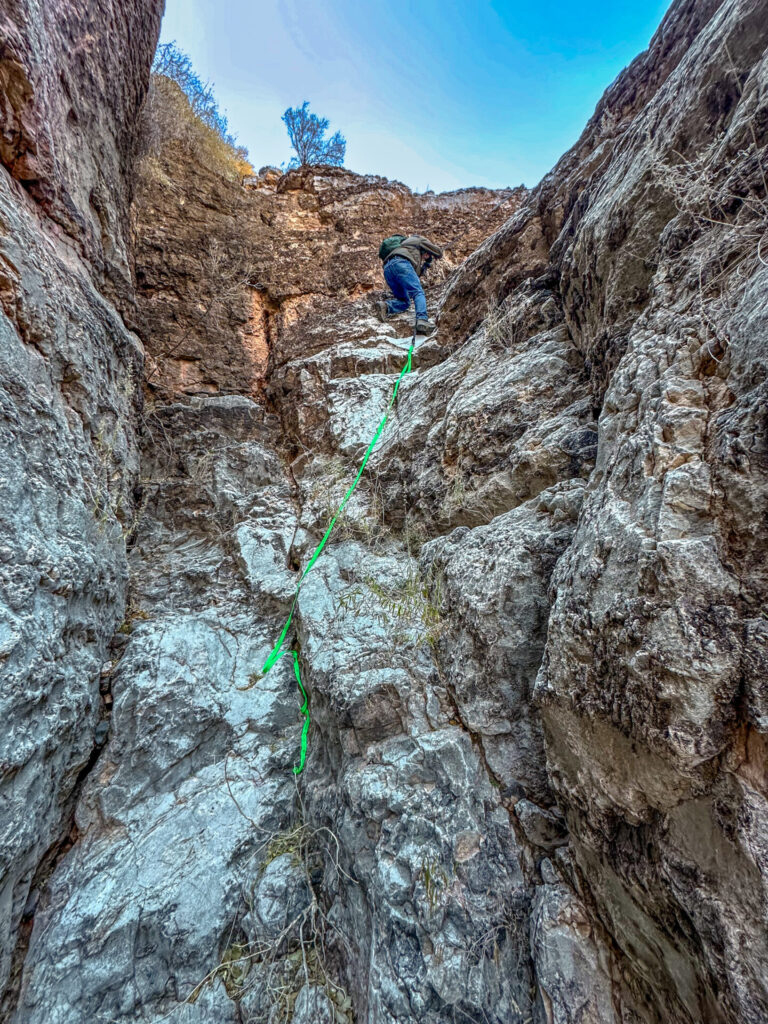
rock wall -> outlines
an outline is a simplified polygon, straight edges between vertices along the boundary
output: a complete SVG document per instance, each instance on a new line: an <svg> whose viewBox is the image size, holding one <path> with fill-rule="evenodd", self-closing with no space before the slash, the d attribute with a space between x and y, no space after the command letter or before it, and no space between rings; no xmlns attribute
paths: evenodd
<svg viewBox="0 0 768 1024"><path fill-rule="evenodd" d="M440 329L461 339L473 326L470 297L489 292L503 302L511 333L519 323L522 299L543 309L553 295L571 346L580 356L598 417L597 456L574 537L552 575L547 642L533 693L545 730L547 769L552 791L567 821L574 864L568 873L623 961L629 1001L642 1020L759 1021L768 1015L765 962L765 759L762 685L764 584L765 411L766 205L766 7L764 3L674 4L650 48L608 91L581 139L505 227L476 252L449 288Z"/></svg>
<svg viewBox="0 0 768 1024"><path fill-rule="evenodd" d="M402 1022L510 1024L762 1024L766 1019L765 561L768 34L765 0L677 0L649 47L608 89L580 140L534 191L414 196L398 185L325 168L282 176L269 169L243 184L221 178L173 147L145 161L133 213L141 335L148 351L129 608L101 684L112 710L103 749L79 783L71 846L37 883L40 892L14 1024L181 1019L201 1024ZM297 577L325 531L381 418L410 344L407 317L381 324L372 316L377 240L397 226L462 241L428 289L439 332L418 346L379 446L296 602L292 636L312 712L307 768L294 776L303 717L290 657L259 673L292 606Z"/></svg>
<svg viewBox="0 0 768 1024"><path fill-rule="evenodd" d="M130 443L136 426L144 438L139 479L130 478L130 516L118 539L130 541L131 594L123 611L123 579L110 581L109 632L119 628L98 660L103 701L94 705L101 751L78 776L72 836L35 882L35 913L29 916L22 988L13 1021L162 1019L174 1009L191 1020L242 1021L307 1004L309 1013L322 988L300 994L303 967L295 961L295 928L283 946L277 940L296 909L313 948L312 980L344 983L339 966L318 957L322 928L308 926L305 916L320 913L317 897L303 876L310 858L316 874L320 850L293 781L297 705L294 677L279 668L256 690L252 680L294 586L287 558L299 525L297 484L284 459L294 444L265 394L265 379L284 339L301 339L298 309L324 303L325 320L306 315L335 337L351 296L374 288L377 242L422 203L421 229L457 235L452 263L478 244L517 204L521 192L474 190L447 196L413 197L405 187L329 169L277 178L269 171L245 187L192 162L182 146L143 160L133 212L140 329L149 356L142 379L147 402L120 421ZM383 328L389 369L402 357L393 328ZM327 346L327 335L320 335L303 356ZM366 305L362 331L371 332ZM82 729L85 712L72 716Z"/></svg>
<svg viewBox="0 0 768 1024"><path fill-rule="evenodd" d="M269 167L242 185L201 164L194 150L173 140L144 162L133 215L138 282L142 293L143 331L149 359L148 386L162 397L196 394L262 393L271 365L324 348L347 304L383 286L377 249L382 238L394 232L417 230L448 245L445 260L430 272L435 286L517 209L526 190L467 189L452 193L416 195L402 184L333 167L299 169L283 175Z"/></svg>
<svg viewBox="0 0 768 1024"><path fill-rule="evenodd" d="M149 63L159 30L160 2L84 4L13 2L0 4L0 398L0 663L3 729L0 758L0 991L11 985L4 1012L14 1005L21 965L43 882L61 851L76 838L71 816L80 781L106 736L100 681L108 644L124 614L127 582L126 541L132 530L133 485L139 470L134 417L141 390L142 346L125 325L133 304L127 229L134 125L147 83Z"/></svg>
<svg viewBox="0 0 768 1024"><path fill-rule="evenodd" d="M138 116L148 85L148 57L155 49L162 3L138 0L122 4L77 3L72 0L5 0L0 11L0 35L3 45L0 60L0 87L3 97L0 159L10 176L30 194L52 230L71 239L99 289L127 315L134 300L128 230L128 206L134 178L133 156Z"/></svg>

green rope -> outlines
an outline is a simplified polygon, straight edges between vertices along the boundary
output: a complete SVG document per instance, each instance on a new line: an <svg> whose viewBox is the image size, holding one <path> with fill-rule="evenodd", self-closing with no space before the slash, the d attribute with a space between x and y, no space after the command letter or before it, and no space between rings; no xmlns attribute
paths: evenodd
<svg viewBox="0 0 768 1024"><path fill-rule="evenodd" d="M276 644L262 667L259 678L263 678L280 658L287 654L291 654L293 658L294 673L303 701L301 712L304 717L301 739L300 763L292 769L295 774L300 774L305 766L308 735L310 723L309 698L301 680L298 653L295 649L282 649L293 618L302 584L323 550L339 517L357 486L367 463L382 433L404 377L412 370L413 341L408 352L407 360L394 386L393 392L381 421L365 453L355 479L345 494L337 511L331 519L323 537L314 552L299 579L287 619Z"/></svg>

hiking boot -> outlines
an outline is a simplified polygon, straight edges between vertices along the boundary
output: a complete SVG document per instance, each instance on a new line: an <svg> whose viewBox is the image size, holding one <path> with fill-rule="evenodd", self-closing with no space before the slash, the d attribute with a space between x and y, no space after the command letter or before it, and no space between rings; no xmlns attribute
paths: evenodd
<svg viewBox="0 0 768 1024"><path fill-rule="evenodd" d="M418 319L415 328L417 334L428 335L432 333L436 330L437 326L436 324L428 319Z"/></svg>
<svg viewBox="0 0 768 1024"><path fill-rule="evenodd" d="M378 299L373 301L374 312L376 316L381 322L385 322L389 315L386 301L382 299Z"/></svg>

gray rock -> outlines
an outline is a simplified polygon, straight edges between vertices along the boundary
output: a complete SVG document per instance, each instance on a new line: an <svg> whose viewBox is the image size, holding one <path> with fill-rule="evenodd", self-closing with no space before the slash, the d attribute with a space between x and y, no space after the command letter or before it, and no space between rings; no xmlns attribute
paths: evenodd
<svg viewBox="0 0 768 1024"><path fill-rule="evenodd" d="M25 190L15 192L14 205L30 212L35 206L50 233L47 253L53 254L53 239L65 236L81 259L80 270L90 277L102 293L123 315L135 311L131 266L128 207L134 183L134 154L139 116L147 90L151 61L157 42L164 5L157 0L127 0L119 5L110 0L97 19L87 7L64 0L51 0L44 7L34 0L18 0L4 5L0 15L4 45L3 93L7 100L2 113L3 140L0 149L5 184L20 182ZM52 291L57 300L78 305L78 287ZM45 332L55 349L64 340L63 333ZM26 321L24 305L18 308L20 324ZM8 233L20 240L14 229Z"/></svg>
<svg viewBox="0 0 768 1024"><path fill-rule="evenodd" d="M533 498L561 480L587 476L592 466L593 447L583 447L580 455L573 451L573 438L593 428L592 411L582 379L582 363L563 327L557 327L495 353L485 332L481 331L439 365L405 382L396 427L386 435L372 462L385 502L393 517L420 518L445 530L455 526L481 524ZM482 443L478 444L477 423L483 422Z"/></svg>
<svg viewBox="0 0 768 1024"><path fill-rule="evenodd" d="M237 546L238 562L256 598L274 598L283 604L292 597L296 583L294 574L287 567L289 549L295 532L295 520L289 516L283 523L266 522L262 519L257 523L246 522L240 525L235 532L234 539Z"/></svg>
<svg viewBox="0 0 768 1024"><path fill-rule="evenodd" d="M333 1024L336 1020L333 1005L324 990L317 986L305 985L299 993L296 999L292 1020L292 1024Z"/></svg>
<svg viewBox="0 0 768 1024"><path fill-rule="evenodd" d="M292 821L294 793L291 768L297 747L300 719L293 675L284 661L262 680L252 678L268 654L276 632L270 606L259 616L222 523L254 514L249 492L256 470L250 458L261 423L254 403L208 400L182 413L189 434L182 432L177 411L175 441L187 464L171 477L167 451L152 452L159 485L143 511L141 541L132 552L134 586L129 639L111 676L112 713L109 743L85 781L75 812L81 839L52 873L45 906L35 915L17 1020L26 1022L133 1020L137 1014L158 1022L171 1012L202 1022L237 1019L233 998L241 981L226 967L241 936L250 898L272 838L280 835ZM196 463L198 446L206 448L205 489L189 481L188 467ZM273 927L280 909L275 905L273 918L266 914L265 927ZM204 999L191 999L205 980ZM258 448L267 464L275 456Z"/></svg>
<svg viewBox="0 0 768 1024"><path fill-rule="evenodd" d="M502 1022L528 1004L530 983L524 958L519 956L527 896L513 830L483 764L466 733L450 724L448 703L436 674L427 629L434 624L426 610L429 599L408 556L377 553L351 540L332 549L303 587L299 602L303 653L309 666L315 728L314 753L306 775L306 805L313 821L338 839L339 871L331 863L326 869L326 883L335 895L334 922L349 942L353 999L381 1020L394 1021L411 1012L429 1022L448 1021L460 1009Z"/></svg>
<svg viewBox="0 0 768 1024"><path fill-rule="evenodd" d="M765 181L766 18L760 0L675 2L650 46L609 89L577 145L444 285L438 334L418 353L380 442L324 553L302 584L285 646L297 650L312 716L306 772L293 775L303 717L289 658L259 674L291 608L297 581L355 475L359 458L382 416L408 344L403 323L377 324L369 315L374 255L361 256L376 217L433 206L448 222L487 198L462 193L405 207L402 187L325 168L259 178L247 191L208 172L143 183L137 214L146 334L161 373L144 414L139 516L125 520L138 470L134 396L121 389L141 360L136 342L91 282L116 282L128 248L121 234L110 269L79 263L31 204L44 199L81 253L98 251L99 192L88 153L81 183L72 175L73 136L60 141L61 182L43 150L27 198L4 177L1 299L3 414L0 646L8 727L3 754L3 970L23 979L14 1024L152 1021L335 1021L514 1024L762 1024L768 1015L765 927L766 789L766 357ZM200 227L227 250L248 219L259 268L207 332L185 297L216 289L188 250ZM35 156L11 94L0 156L17 173ZM41 63L46 27L34 9L27 52L17 11L11 52ZM29 123L36 140L46 115L35 97ZM137 103L143 74L131 66L126 90ZM131 537L131 589L126 603L125 539ZM162 356L169 339L189 345L178 359ZM61 123L61 95L54 94L48 119ZM30 946L13 946L22 915ZM321 247L336 255L321 273Z"/></svg>
<svg viewBox="0 0 768 1024"><path fill-rule="evenodd" d="M295 921L308 910L312 897L304 866L289 852L276 857L267 864L253 891L251 912L244 919L243 926L251 942L257 945L261 942L271 942L277 939L292 926Z"/></svg>
<svg viewBox="0 0 768 1024"><path fill-rule="evenodd" d="M135 419L141 383L142 346L119 316L133 306L126 233L132 129L143 97L160 22L160 2L105 4L96 28L87 14L62 1L43 5L22 0L0 11L3 103L0 130L0 623L0 712L4 724L0 746L0 993L4 990L13 966L13 986L17 984L25 946L18 929L33 884L70 833L72 806L79 780L93 753L100 716L99 678L109 640L124 616L127 580L125 541L133 521L132 492L138 472ZM122 83L113 89L113 71Z"/></svg>
<svg viewBox="0 0 768 1024"><path fill-rule="evenodd" d="M547 1024L570 1024L574 1021L584 1024L611 1024L618 1020L612 1002L612 986L607 955L595 941L585 908L566 885L548 884L537 888L531 915L531 944L532 958L536 966L540 1019Z"/></svg>
<svg viewBox="0 0 768 1024"><path fill-rule="evenodd" d="M461 528L424 545L420 558L421 568L441 606L444 624L438 644L443 679L455 703L463 725L480 739L490 768L506 787L545 802L549 802L541 730L531 703L534 683L543 652L549 608L548 589L555 563L570 541L583 494L583 485L578 479L560 484L541 493L537 498L470 531Z"/></svg>
<svg viewBox="0 0 768 1024"><path fill-rule="evenodd" d="M515 804L515 814L529 843L544 849L552 849L565 844L568 839L567 830L562 815L555 810L542 808L525 799L520 799Z"/></svg>

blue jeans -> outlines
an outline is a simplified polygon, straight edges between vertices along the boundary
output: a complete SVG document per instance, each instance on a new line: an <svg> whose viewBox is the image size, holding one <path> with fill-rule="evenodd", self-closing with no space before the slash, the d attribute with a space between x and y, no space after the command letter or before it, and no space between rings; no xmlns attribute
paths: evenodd
<svg viewBox="0 0 768 1024"><path fill-rule="evenodd" d="M402 257L396 256L387 261L384 267L384 273L385 279L395 298L387 301L387 310L389 314L405 312L409 307L411 299L413 299L417 320L424 320L428 319L425 295L418 275L409 260Z"/></svg>

